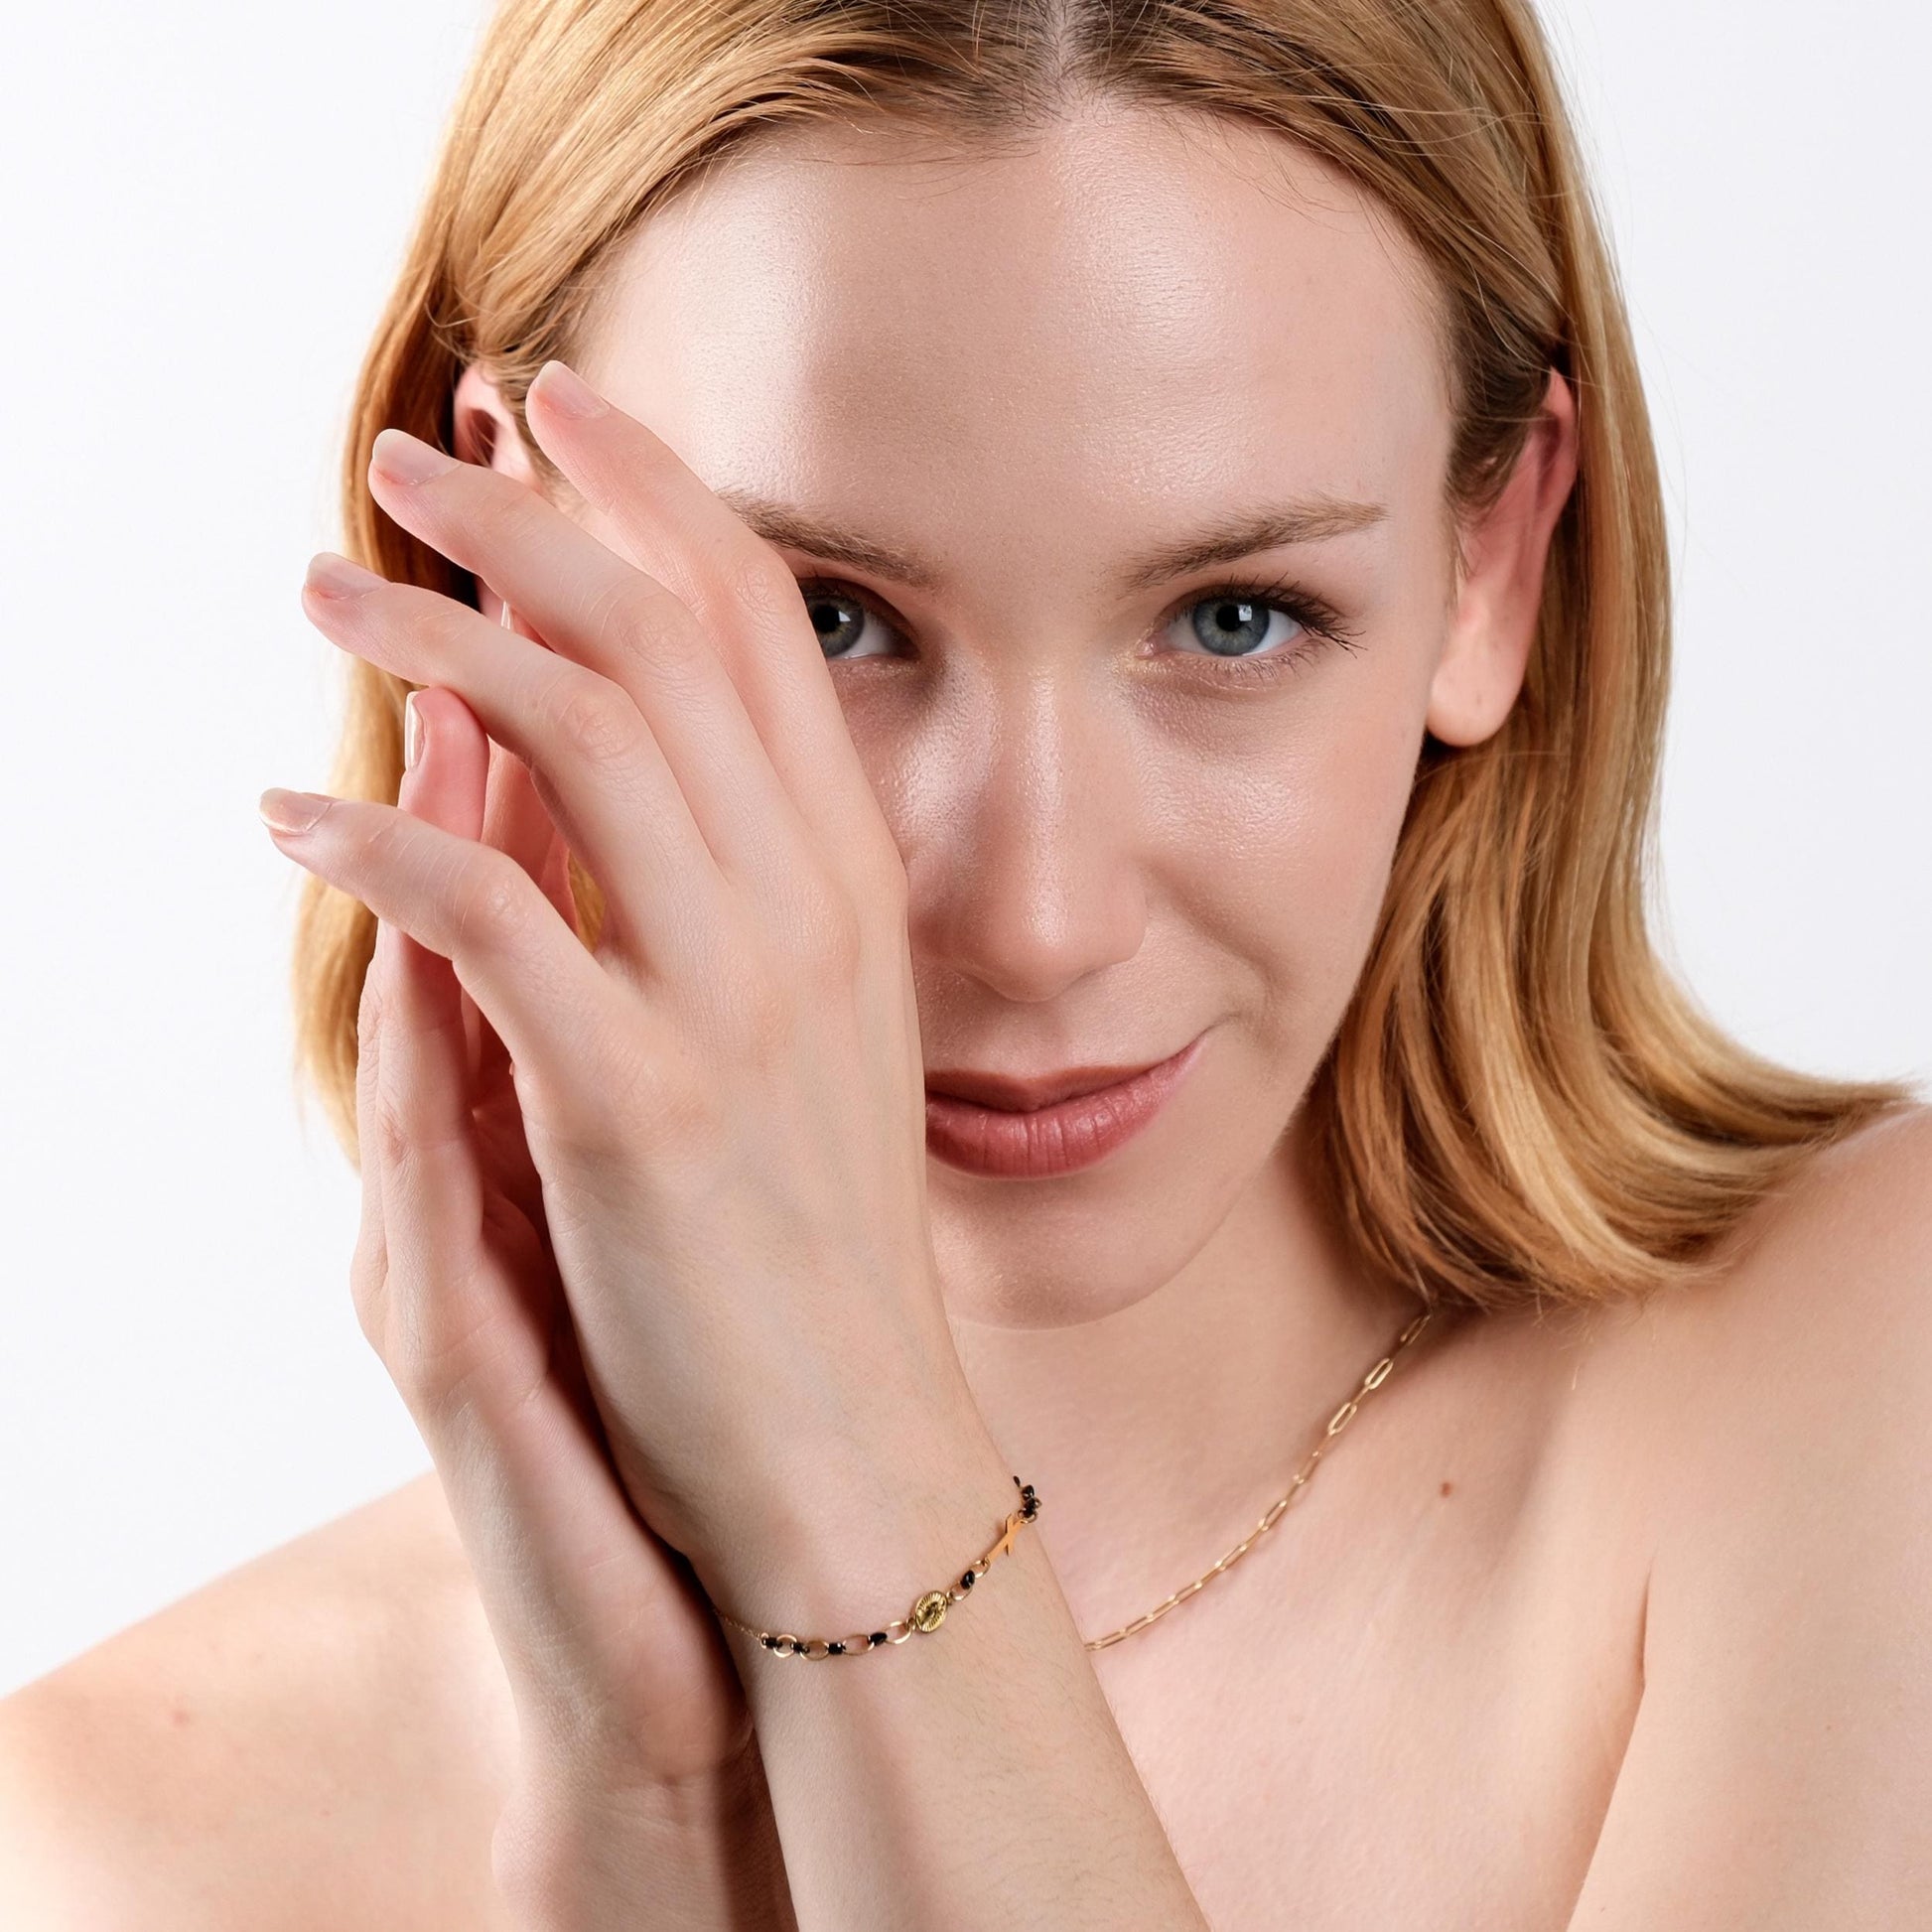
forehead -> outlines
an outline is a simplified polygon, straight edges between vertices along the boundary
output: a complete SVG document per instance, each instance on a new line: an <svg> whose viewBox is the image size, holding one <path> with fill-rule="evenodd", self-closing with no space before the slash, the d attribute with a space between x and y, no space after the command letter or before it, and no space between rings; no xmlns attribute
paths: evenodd
<svg viewBox="0 0 1932 1932"><path fill-rule="evenodd" d="M591 379L666 439L706 482L918 531L944 529L1026 547L1055 530L1145 532L1270 491L1360 498L1396 506L1438 488L1449 442L1449 403L1430 274L1397 225L1343 179L1279 135L1230 120L1094 106L1007 145L945 148L899 123L805 124L755 137L653 213L618 252L578 355Z"/></svg>

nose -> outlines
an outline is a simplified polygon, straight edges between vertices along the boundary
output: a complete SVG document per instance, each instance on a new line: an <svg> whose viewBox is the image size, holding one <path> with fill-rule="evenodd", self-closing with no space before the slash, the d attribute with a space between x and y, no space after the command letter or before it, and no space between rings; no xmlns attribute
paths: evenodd
<svg viewBox="0 0 1932 1932"><path fill-rule="evenodd" d="M910 938L916 959L973 980L1003 1000L1026 1004L1051 1001L1093 973L1131 958L1142 944L1147 919L1146 883L1138 855L1139 804L1131 748L1094 707L1043 676L996 710L965 759L951 753L928 802L936 835L920 842L916 865L909 867Z"/></svg>

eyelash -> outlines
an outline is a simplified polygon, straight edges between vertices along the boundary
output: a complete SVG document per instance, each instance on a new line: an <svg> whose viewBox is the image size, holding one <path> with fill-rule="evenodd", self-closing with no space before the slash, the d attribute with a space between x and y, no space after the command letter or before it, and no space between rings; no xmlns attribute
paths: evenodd
<svg viewBox="0 0 1932 1932"><path fill-rule="evenodd" d="M1354 628L1324 600L1284 579L1268 583L1230 583L1207 588L1188 597L1162 623L1163 630L1179 617L1205 604L1227 602L1252 605L1280 611L1304 628L1305 637L1282 648L1243 657L1222 657L1210 652L1180 652L1176 655L1202 658L1218 667L1217 673L1242 683L1279 675L1286 669L1299 668L1325 643L1350 651L1359 648Z"/></svg>
<svg viewBox="0 0 1932 1932"><path fill-rule="evenodd" d="M1244 657L1223 657L1211 652L1175 651L1171 655L1201 658L1217 667L1214 676L1233 683L1251 683L1275 677L1304 663L1325 643L1350 651L1359 647L1354 629L1327 602L1284 579L1265 583L1228 583L1210 586L1189 596L1168 614L1157 628L1164 631L1183 615L1203 605L1224 602L1248 604L1279 611L1301 626L1306 636L1284 647ZM872 595L855 585L837 579L800 579L798 588L807 602L837 591L849 597L890 628L898 629Z"/></svg>

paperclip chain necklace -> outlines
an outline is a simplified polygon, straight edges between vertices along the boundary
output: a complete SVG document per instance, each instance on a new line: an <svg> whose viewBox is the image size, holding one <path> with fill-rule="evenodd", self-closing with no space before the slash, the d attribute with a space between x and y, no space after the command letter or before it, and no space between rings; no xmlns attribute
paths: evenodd
<svg viewBox="0 0 1932 1932"><path fill-rule="evenodd" d="M1206 1571L1147 1613L1102 1636L1085 1640L1085 1648L1094 1652L1112 1646L1156 1622L1231 1567L1270 1530L1310 1478L1329 1445L1354 1417L1362 1401L1387 1380L1397 1360L1423 1332L1433 1312L1426 1310L1404 1327L1391 1350L1366 1373L1358 1389L1333 1413L1320 1439L1296 1472L1287 1492L1268 1509L1254 1529Z"/></svg>
<svg viewBox="0 0 1932 1932"><path fill-rule="evenodd" d="M893 1620L882 1629L833 1638L763 1630L717 1606L718 1616L753 1637L773 1656L816 1659L869 1654L873 1649L903 1643L916 1633L931 1633L943 1624L949 1606L962 1600L996 1558L1011 1551L1019 1527L1036 1520L1041 1505L1035 1489L1014 1476L1023 1505L1007 1517L1001 1538L944 1589L925 1591L907 1617ZM1098 1638L1084 1640L1086 1650L1102 1650L1150 1626L1230 1569L1274 1526L1299 1491L1306 1485L1328 1447L1354 1417L1362 1401L1387 1380L1397 1360L1427 1327L1433 1311L1426 1310L1407 1323L1389 1352L1366 1373L1356 1391L1331 1416L1322 1435L1295 1474L1287 1492L1273 1504L1250 1533L1205 1572L1145 1614Z"/></svg>

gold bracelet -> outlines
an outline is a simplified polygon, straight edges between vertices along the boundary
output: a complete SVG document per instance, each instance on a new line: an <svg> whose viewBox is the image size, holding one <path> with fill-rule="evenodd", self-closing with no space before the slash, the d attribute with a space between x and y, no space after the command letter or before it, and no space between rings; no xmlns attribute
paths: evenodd
<svg viewBox="0 0 1932 1932"><path fill-rule="evenodd" d="M814 1659L862 1654L889 1644L903 1643L912 1633L929 1634L940 1628L950 1607L963 1599L996 1557L1010 1552L1018 1528L1036 1519L1040 1502L1033 1486L1012 1477L1021 1493L1022 1506L1007 1517L1000 1538L961 1574L956 1584L921 1594L905 1618L892 1621L884 1628L841 1638L801 1637L789 1632L768 1632L755 1627L720 1609L716 1613L726 1622L758 1639L761 1646L775 1656L796 1656Z"/></svg>

